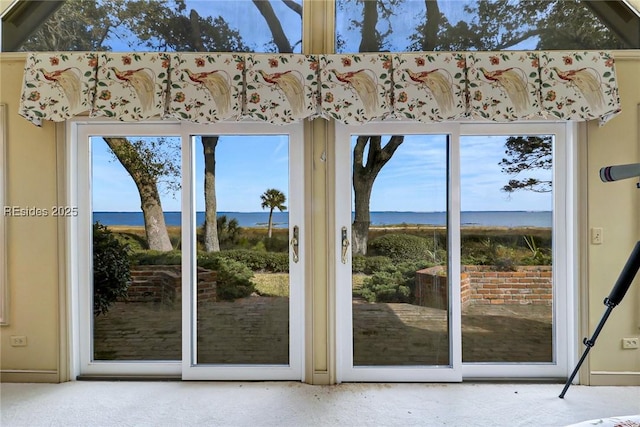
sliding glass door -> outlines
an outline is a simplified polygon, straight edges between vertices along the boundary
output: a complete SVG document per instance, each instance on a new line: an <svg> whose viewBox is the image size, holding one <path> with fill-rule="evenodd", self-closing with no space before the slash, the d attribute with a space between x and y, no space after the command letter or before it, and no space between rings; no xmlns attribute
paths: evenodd
<svg viewBox="0 0 640 427"><path fill-rule="evenodd" d="M569 269L574 226L567 215L573 195L571 188L573 164L568 125L551 123L485 124L417 124L387 123L352 127L337 125L336 138L336 269L339 381L460 381L464 378L564 378L567 373L570 331L568 324L573 313L570 298L573 275Z"/></svg>
<svg viewBox="0 0 640 427"><path fill-rule="evenodd" d="M73 272L77 287L79 368L80 375L157 376L180 376L184 379L241 380L303 379L303 285L304 247L302 155L302 125L271 127L254 123L207 125L153 123L141 124L109 124L90 121L71 125L75 136L69 159L78 166L71 190L77 210L72 219L72 233L79 244L73 248L79 262Z"/></svg>
<svg viewBox="0 0 640 427"><path fill-rule="evenodd" d="M567 267L570 263L574 222L567 214L571 201L571 145L567 136L567 124L539 123L513 125L473 124L462 126L460 141L461 171L461 273L462 357L464 378L507 377L563 378L567 376L569 347L568 324L572 311L569 297L572 272Z"/></svg>
<svg viewBox="0 0 640 427"><path fill-rule="evenodd" d="M183 261L183 335L183 379L287 380L302 380L303 318L303 254L302 149L301 126L277 127L243 123L189 128L183 139L188 142L183 146L184 169L192 171L184 180L183 212L188 212L184 219L182 236L190 263Z"/></svg>
<svg viewBox="0 0 640 427"><path fill-rule="evenodd" d="M71 145L70 164L76 165L77 174L71 182L71 206L77 206L77 211L71 213L71 234L79 244L73 246L71 256L78 261L71 275L77 286L73 296L77 299L76 340L79 346L78 369L81 375L117 375L122 376L145 375L179 376L182 340L180 296L181 252L180 232L181 218L180 208L182 172L180 126L172 124L109 124L88 122L72 124L74 138Z"/></svg>
<svg viewBox="0 0 640 427"><path fill-rule="evenodd" d="M434 127L427 131L422 127L384 124L354 128L339 126L336 137L336 214L339 227L337 235L337 293L340 381L461 381L460 346L458 259L457 246L450 243L457 239L459 216L451 200L457 200L457 147L450 128Z"/></svg>

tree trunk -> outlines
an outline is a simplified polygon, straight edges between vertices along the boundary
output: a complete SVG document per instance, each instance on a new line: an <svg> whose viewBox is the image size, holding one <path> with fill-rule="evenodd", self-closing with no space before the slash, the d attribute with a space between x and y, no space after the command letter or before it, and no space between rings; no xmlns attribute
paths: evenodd
<svg viewBox="0 0 640 427"><path fill-rule="evenodd" d="M173 249L167 230L164 217L156 180L147 170L135 149L126 138L107 138L103 138L125 169L130 175L136 184L140 197L144 220L146 237L149 249L161 251L169 251Z"/></svg>
<svg viewBox="0 0 640 427"><path fill-rule="evenodd" d="M404 136L391 136L383 149L381 142L381 136L359 136L354 148L353 165L353 179L355 211L354 221L352 225L352 254L367 255L368 233L370 222L370 200L373 184L382 167L387 163L404 140ZM364 160L364 152L368 144L368 151L366 164Z"/></svg>
<svg viewBox="0 0 640 427"><path fill-rule="evenodd" d="M272 237L272 233L273 221L272 223L274 207L271 207L270 210L268 222L268 237L269 239Z"/></svg>
<svg viewBox="0 0 640 427"><path fill-rule="evenodd" d="M216 252L220 251L219 240L217 226L217 206L215 186L215 151L219 137L215 136L211 136L207 137L203 136L202 140L204 155L204 166L205 170L204 183L205 214L204 231L204 246L206 252Z"/></svg>
<svg viewBox="0 0 640 427"><path fill-rule="evenodd" d="M352 254L366 255L367 251L368 237L368 233L370 225L370 197L374 181L367 172L363 168L359 168L357 173L354 166L353 179L355 206L355 212L354 221L352 225Z"/></svg>
<svg viewBox="0 0 640 427"><path fill-rule="evenodd" d="M404 136L392 136L383 149L381 143L381 136L359 136L354 150L353 163L353 180L355 210L354 221L352 225L352 254L366 255L370 222L370 199L374 181L380 171L403 141ZM376 29L378 18L377 1L364 1L363 20L361 32L362 37L359 48L359 52L379 52L381 48L381 38ZM366 164L364 160L364 153L368 144L369 146Z"/></svg>
<svg viewBox="0 0 640 427"><path fill-rule="evenodd" d="M363 18L361 30L361 36L362 34L361 42L359 46L359 52L379 52L381 48L381 44L380 35L376 29L376 26L378 22L377 0L369 1L364 0L363 9Z"/></svg>
<svg viewBox="0 0 640 427"><path fill-rule="evenodd" d="M217 204L215 184L215 151L219 138L218 136L203 136L202 141L204 157L204 167L205 169L204 184L205 216L204 227L204 248L206 252L220 252L219 238L217 227ZM200 52L206 51L203 45L200 24L200 17L198 13L192 9L189 16L191 27L191 37L194 50Z"/></svg>
<svg viewBox="0 0 640 427"><path fill-rule="evenodd" d="M437 45L437 38L441 16L438 3L437 1L425 0L426 18L426 28L423 43L422 50L427 51L434 51Z"/></svg>

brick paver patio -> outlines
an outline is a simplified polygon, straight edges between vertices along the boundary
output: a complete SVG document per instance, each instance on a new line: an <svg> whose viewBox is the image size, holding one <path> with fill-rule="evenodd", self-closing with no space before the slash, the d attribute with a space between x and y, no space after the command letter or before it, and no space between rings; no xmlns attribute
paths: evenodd
<svg viewBox="0 0 640 427"><path fill-rule="evenodd" d="M287 364L288 360L288 298L252 296L231 302L203 303L198 308L198 359L200 363ZM370 303L354 300L354 360L356 365L431 365L448 363L448 351L446 310L399 303ZM463 362L548 362L552 360L552 318L550 306L519 305L475 305L463 310ZM97 316L94 323L95 337L95 360L181 360L181 308L179 303L168 305L157 303L133 303L117 302L106 315Z"/></svg>

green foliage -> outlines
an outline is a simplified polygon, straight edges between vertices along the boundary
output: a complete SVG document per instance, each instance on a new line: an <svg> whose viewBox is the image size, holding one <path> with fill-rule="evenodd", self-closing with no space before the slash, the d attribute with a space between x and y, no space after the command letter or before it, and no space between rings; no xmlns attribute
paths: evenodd
<svg viewBox="0 0 640 427"><path fill-rule="evenodd" d="M181 251L178 250L168 251L142 250L133 252L130 257L131 263L133 265L181 265Z"/></svg>
<svg viewBox="0 0 640 427"><path fill-rule="evenodd" d="M241 249L237 249L221 252L219 256L240 262L252 271L285 272L289 272L289 256L288 252L265 252L253 250Z"/></svg>
<svg viewBox="0 0 640 427"><path fill-rule="evenodd" d="M505 145L506 148L505 153L506 157L501 160L499 164L502 168L502 172L515 177L521 173L528 173L543 170L549 171L552 167L552 136L540 136L520 136L516 137L512 136L507 138ZM520 179L510 179L507 185L502 188L502 191L509 193L519 190L525 190L542 193L551 191L552 187L551 172L547 172L547 179L543 179L530 177L524 177Z"/></svg>
<svg viewBox="0 0 640 427"><path fill-rule="evenodd" d="M240 262L224 258L218 258L219 262L216 269L217 295L219 299L226 300L233 300L250 296L255 291L255 287L251 280L254 277L252 271Z"/></svg>
<svg viewBox="0 0 640 427"><path fill-rule="evenodd" d="M466 19L455 22L449 22L446 17L435 10L435 15L418 25L415 32L408 38L413 41L408 50L449 50L454 51L473 50L497 51L510 49L525 40L537 35L536 50L557 49L571 50L594 49L623 49L626 44L609 29L583 1L541 0L520 1L497 0L468 2L464 7ZM438 8L439 2L427 2L428 7Z"/></svg>
<svg viewBox="0 0 640 427"><path fill-rule="evenodd" d="M269 209L268 232L268 237L271 238L272 236L273 223L272 220L274 210L277 209L282 212L288 208L284 204L286 201L286 197L283 192L277 189L271 188L265 191L260 197L262 201L260 206L264 209Z"/></svg>
<svg viewBox="0 0 640 427"><path fill-rule="evenodd" d="M264 209L268 208L272 211L277 208L278 210L283 211L288 208L283 204L286 202L286 197L283 192L279 190L271 188L266 190L260 197L262 201L260 206Z"/></svg>
<svg viewBox="0 0 640 427"><path fill-rule="evenodd" d="M145 249L148 245L147 244L146 237L137 233L129 232L115 232L114 235L120 242L129 246L130 250L134 252Z"/></svg>
<svg viewBox="0 0 640 427"><path fill-rule="evenodd" d="M272 236L271 238L267 238L263 240L264 246L267 251L272 252L287 252L289 247L289 242L286 236Z"/></svg>
<svg viewBox="0 0 640 427"><path fill-rule="evenodd" d="M275 272L288 272L289 268L289 256L288 252L268 252L256 250L244 249L234 249L217 252L208 253L204 252L198 252L198 266L205 268L209 268L213 265L217 265L218 259L223 258L239 262L244 265L252 271ZM159 251L145 250L133 252L130 257L132 265L181 265L181 251L171 251L167 252Z"/></svg>
<svg viewBox="0 0 640 427"><path fill-rule="evenodd" d="M489 238L487 238L483 243L485 247L485 251L488 263L493 266L499 271L516 271L515 258L515 250L511 247L507 247L497 243Z"/></svg>
<svg viewBox="0 0 640 427"><path fill-rule="evenodd" d="M129 285L131 279L129 259L129 249L127 245L120 242L106 226L96 222L93 226L93 309L94 315L105 314L118 298L126 298Z"/></svg>
<svg viewBox="0 0 640 427"><path fill-rule="evenodd" d="M395 262L405 260L422 260L433 259L433 253L430 251L431 243L430 239L424 238L419 236L404 234L387 234L371 241L368 247L370 252L375 255L379 255L387 257Z"/></svg>
<svg viewBox="0 0 640 427"><path fill-rule="evenodd" d="M242 230L236 218L228 219L226 215L222 215L216 218L217 223L218 239L220 247L231 247L239 242L240 237Z"/></svg>
<svg viewBox="0 0 640 427"><path fill-rule="evenodd" d="M130 48L136 50L168 51L188 51L229 52L248 51L249 47L243 41L238 31L234 29L220 16L193 16L194 21L190 15L191 8L187 9L183 0L97 0L66 0L63 4L22 46L23 50L56 51L107 51L112 49L111 42L118 39L127 40ZM196 31L199 37L194 37Z"/></svg>
<svg viewBox="0 0 640 427"><path fill-rule="evenodd" d="M497 270L508 271L514 271L517 265L552 265L551 250L551 230L543 231L531 230L537 235L521 236L517 230L498 233L496 230L489 230L483 234L479 232L475 233L466 232L462 233L461 262L465 265L486 265L495 266Z"/></svg>
<svg viewBox="0 0 640 427"><path fill-rule="evenodd" d="M198 266L204 268L211 270L216 271L217 297L222 300L233 300L250 296L255 291L255 287L252 281L253 273L249 268L242 263L219 255L221 253L206 253L198 257Z"/></svg>
<svg viewBox="0 0 640 427"><path fill-rule="evenodd" d="M371 265L375 265L380 269L373 272L372 276L364 280L362 287L356 292L370 302L398 302L411 303L413 300L413 288L415 284L415 272L429 266L428 262L422 261L407 261L394 264L387 258L385 263L385 257L374 257L377 261Z"/></svg>
<svg viewBox="0 0 640 427"><path fill-rule="evenodd" d="M410 302L411 296L411 291L403 275L399 270L392 272L378 272L374 274L369 278L365 279L363 285L358 293L369 302Z"/></svg>
<svg viewBox="0 0 640 427"><path fill-rule="evenodd" d="M551 265L552 261L552 258L550 249L545 249L538 246L534 237L532 236L523 236L523 240L531 252L531 255L522 259L522 264L527 265Z"/></svg>
<svg viewBox="0 0 640 427"><path fill-rule="evenodd" d="M395 269L394 262L390 258L383 256L371 256L366 258L365 267L363 271L366 274L371 274L380 271L389 271Z"/></svg>
<svg viewBox="0 0 640 427"><path fill-rule="evenodd" d="M366 259L368 258L363 255L352 254L352 272L357 273L364 273L366 266Z"/></svg>
<svg viewBox="0 0 640 427"><path fill-rule="evenodd" d="M127 138L123 144L112 144L108 142L115 138L104 138L111 149L114 156L123 166L131 165L138 174L142 174L155 182L158 187L162 192L174 195L180 188L181 171L180 158L180 142L179 138L149 137L151 138L135 139Z"/></svg>

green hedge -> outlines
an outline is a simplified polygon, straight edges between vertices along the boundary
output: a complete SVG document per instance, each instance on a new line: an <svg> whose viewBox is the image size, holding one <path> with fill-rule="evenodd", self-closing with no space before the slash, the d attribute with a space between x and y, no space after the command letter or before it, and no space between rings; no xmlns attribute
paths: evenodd
<svg viewBox="0 0 640 427"><path fill-rule="evenodd" d="M410 303L414 300L415 272L432 265L424 261L407 261L394 264L385 265L384 270L379 270L373 273L369 278L365 279L361 288L355 292L370 302L401 302Z"/></svg>
<svg viewBox="0 0 640 427"><path fill-rule="evenodd" d="M368 249L371 255L376 255L388 257L393 261L420 260L433 260L433 254L431 250L433 240L418 236L405 234L387 234L371 241L368 245Z"/></svg>
<svg viewBox="0 0 640 427"><path fill-rule="evenodd" d="M389 271L395 269L395 264L389 257L383 256L370 256L354 255L352 261L352 272L357 273L372 274L379 271Z"/></svg>
<svg viewBox="0 0 640 427"><path fill-rule="evenodd" d="M361 296L370 302L411 302L411 289L404 278L403 274L399 271L394 272L379 272L375 273L369 278L365 279L362 287L359 291Z"/></svg>
<svg viewBox="0 0 640 427"><path fill-rule="evenodd" d="M255 271L282 272L289 272L289 254L286 252L267 252L245 249L235 249L227 251L219 252L220 256L238 261L247 266L250 270Z"/></svg>
<svg viewBox="0 0 640 427"><path fill-rule="evenodd" d="M285 252L268 252L246 249L236 249L210 253L202 252L198 252L198 265L204 267L203 263L209 262L215 258L221 258L230 259L241 263L253 271L284 272L288 272L289 266L289 255ZM133 253L131 257L131 265L181 265L181 251L170 251L166 252L145 250Z"/></svg>
<svg viewBox="0 0 640 427"><path fill-rule="evenodd" d="M216 271L217 298L224 300L233 300L250 296L255 290L255 286L252 281L253 277L253 272L246 266L240 262L220 256L203 256L199 261L199 266L207 269Z"/></svg>
<svg viewBox="0 0 640 427"><path fill-rule="evenodd" d="M181 265L181 251L177 250L163 252L165 251L145 250L139 250L141 251L136 251L131 254L130 259L132 265Z"/></svg>
<svg viewBox="0 0 640 427"><path fill-rule="evenodd" d="M93 309L94 315L105 314L117 299L126 297L131 277L130 271L129 248L127 244L121 242L107 227L97 222L93 225Z"/></svg>

